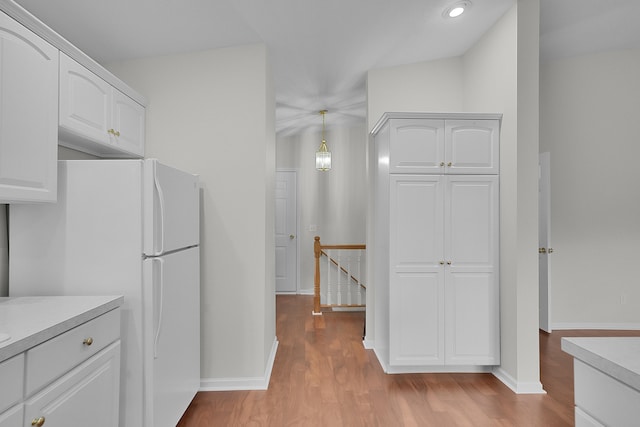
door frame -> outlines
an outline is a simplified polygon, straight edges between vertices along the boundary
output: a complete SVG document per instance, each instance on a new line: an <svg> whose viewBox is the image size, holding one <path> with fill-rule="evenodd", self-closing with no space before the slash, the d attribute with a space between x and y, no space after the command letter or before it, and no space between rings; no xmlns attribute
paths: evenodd
<svg viewBox="0 0 640 427"><path fill-rule="evenodd" d="M301 277L300 273L300 223L299 194L299 187L298 183L299 173L299 168L276 168L276 175L281 172L294 173L296 182L295 189L295 193L296 201L295 205L296 213L295 217L296 223L295 231L296 239L296 289L295 293L300 295L300 281ZM275 252L275 246L274 249ZM276 292L277 295L277 289Z"/></svg>
<svg viewBox="0 0 640 427"><path fill-rule="evenodd" d="M543 220L546 225L546 242L545 249L551 248L551 238L550 234L551 220L551 205L550 156L550 152L539 153L539 230L542 229L541 225ZM546 280L542 280L542 275L539 273L539 313L546 302L546 307L547 318L543 319L539 317L539 329L548 333L552 333L551 316L551 282L550 278L551 260L548 252L543 254L539 254L539 257L546 257ZM546 301L541 298L541 295L546 295ZM540 246L540 237L539 233L539 248Z"/></svg>

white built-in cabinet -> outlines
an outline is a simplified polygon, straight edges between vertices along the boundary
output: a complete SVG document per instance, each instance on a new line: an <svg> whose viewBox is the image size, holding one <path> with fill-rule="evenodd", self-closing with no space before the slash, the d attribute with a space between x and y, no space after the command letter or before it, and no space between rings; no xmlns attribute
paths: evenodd
<svg viewBox="0 0 640 427"><path fill-rule="evenodd" d="M3 380L0 396L0 427L41 426L72 426L89 425L103 427L117 427L119 422L120 346L120 310L115 309L44 342L0 363L0 376Z"/></svg>
<svg viewBox="0 0 640 427"><path fill-rule="evenodd" d="M61 52L60 59L59 107L60 111L60 144L75 149L103 157L144 157L145 111L144 107L68 56Z"/></svg>
<svg viewBox="0 0 640 427"><path fill-rule="evenodd" d="M56 200L57 169L58 99L58 49L47 42L0 10L0 203L19 202L50 202Z"/></svg>
<svg viewBox="0 0 640 427"><path fill-rule="evenodd" d="M112 158L140 158L144 156L145 122L145 100L123 82L99 65L12 0L0 0L0 203L39 202L55 202L57 195L57 162L58 144L100 157Z"/></svg>
<svg viewBox="0 0 640 427"><path fill-rule="evenodd" d="M374 154L373 196L375 203L372 261L375 266L375 350L387 372L469 369L475 367L500 364L499 327L499 115L454 114L386 113L371 132Z"/></svg>

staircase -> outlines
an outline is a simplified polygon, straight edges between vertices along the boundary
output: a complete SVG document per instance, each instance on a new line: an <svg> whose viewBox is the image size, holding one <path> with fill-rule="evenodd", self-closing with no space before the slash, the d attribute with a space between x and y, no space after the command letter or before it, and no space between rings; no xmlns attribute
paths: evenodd
<svg viewBox="0 0 640 427"><path fill-rule="evenodd" d="M322 314L322 310L364 310L366 303L366 287L364 278L366 270L365 245L322 245L319 236L315 236L314 248L315 262L314 295L314 310L313 314L318 315Z"/></svg>

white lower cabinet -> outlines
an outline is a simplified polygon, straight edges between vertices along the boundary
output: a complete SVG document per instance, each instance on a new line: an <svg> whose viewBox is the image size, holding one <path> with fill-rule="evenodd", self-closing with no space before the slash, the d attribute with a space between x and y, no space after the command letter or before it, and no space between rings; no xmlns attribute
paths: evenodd
<svg viewBox="0 0 640 427"><path fill-rule="evenodd" d="M22 403L0 414L0 427L18 427L23 425L24 411L24 406Z"/></svg>
<svg viewBox="0 0 640 427"><path fill-rule="evenodd" d="M92 358L83 363L25 402L25 425L38 425L39 420L43 420L43 425L51 427L61 427L80 426L89 424L95 427L114 427L118 425L120 348L120 341L118 340Z"/></svg>
<svg viewBox="0 0 640 427"><path fill-rule="evenodd" d="M0 427L40 426L55 427L70 427L87 425L103 427L117 427L119 419L120 349L120 310L115 309L31 348L0 364L0 372L3 382L0 393L0 413Z"/></svg>

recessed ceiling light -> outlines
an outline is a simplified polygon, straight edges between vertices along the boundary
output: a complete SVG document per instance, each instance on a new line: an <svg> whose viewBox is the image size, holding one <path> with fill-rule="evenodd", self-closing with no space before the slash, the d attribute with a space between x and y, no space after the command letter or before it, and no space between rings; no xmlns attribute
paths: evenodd
<svg viewBox="0 0 640 427"><path fill-rule="evenodd" d="M463 14L471 5L471 1L462 1L454 4L446 8L443 13L443 16L447 18L454 18L459 16Z"/></svg>

